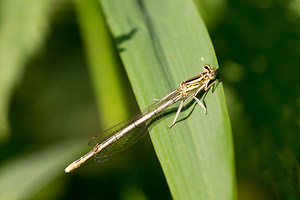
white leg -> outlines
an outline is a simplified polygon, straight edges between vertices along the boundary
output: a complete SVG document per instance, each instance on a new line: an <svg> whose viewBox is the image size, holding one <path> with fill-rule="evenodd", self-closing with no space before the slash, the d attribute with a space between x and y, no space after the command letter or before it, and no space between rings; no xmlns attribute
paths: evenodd
<svg viewBox="0 0 300 200"><path fill-rule="evenodd" d="M204 91L207 91L211 86L215 84L216 80L214 81L209 85L207 84L210 82L208 82L203 86L199 88L196 92L182 100L177 111L174 119L172 123L169 127L170 128L174 125L176 121L183 106L183 103L192 96L193 96L193 97L197 102L204 110L205 114L207 113L207 110L203 103L196 97L199 92L204 88ZM175 92L176 90L172 92L161 99L157 101L161 101L167 98Z"/></svg>
<svg viewBox="0 0 300 200"><path fill-rule="evenodd" d="M204 110L204 113L207 114L207 110L203 103L196 97L197 93L195 93L193 97L197 102ZM211 87L215 84L216 80L214 81L209 85L208 84L209 82L206 83L204 89L205 92Z"/></svg>
<svg viewBox="0 0 300 200"><path fill-rule="evenodd" d="M213 81L210 85L206 85L209 83L207 81L207 84L205 85L205 89L204 90L206 91L217 82L215 81L217 80Z"/></svg>
<svg viewBox="0 0 300 200"><path fill-rule="evenodd" d="M186 99L185 99L183 100L182 100L179 107L177 111L174 119L172 123L169 127L170 128L175 124L176 120L178 117L181 110L183 106L183 104Z"/></svg>
<svg viewBox="0 0 300 200"><path fill-rule="evenodd" d="M197 96L200 91L205 87L206 87L206 84L202 86L193 94L193 96Z"/></svg>
<svg viewBox="0 0 300 200"><path fill-rule="evenodd" d="M204 109L204 112L206 115L207 111L207 110L203 103L195 96L193 96L193 97L202 108Z"/></svg>

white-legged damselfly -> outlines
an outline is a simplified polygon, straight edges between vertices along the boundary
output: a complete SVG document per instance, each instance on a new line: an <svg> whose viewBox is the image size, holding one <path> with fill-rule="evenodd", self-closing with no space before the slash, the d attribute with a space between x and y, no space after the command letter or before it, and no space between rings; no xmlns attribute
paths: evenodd
<svg viewBox="0 0 300 200"><path fill-rule="evenodd" d="M70 172L77 168L89 159L95 155L103 159L108 156L120 151L123 147L129 140L131 136L136 135L133 141L136 141L141 134L147 130L146 122L152 119L160 114L170 106L179 101L181 102L177 111L174 119L172 123L169 127L172 127L175 123L182 108L184 103L187 99L191 98L195 99L200 106L204 109L206 114L206 108L201 101L197 98L197 94L202 91L206 92L209 88L215 84L217 74L216 70L207 65L202 66L205 71L185 81L181 82L180 86L176 89L162 98L152 105L147 108L140 114L136 116L132 119L124 123L119 124L104 132L98 137L95 137L91 140L95 147L88 153L72 163L65 169L65 172Z"/></svg>

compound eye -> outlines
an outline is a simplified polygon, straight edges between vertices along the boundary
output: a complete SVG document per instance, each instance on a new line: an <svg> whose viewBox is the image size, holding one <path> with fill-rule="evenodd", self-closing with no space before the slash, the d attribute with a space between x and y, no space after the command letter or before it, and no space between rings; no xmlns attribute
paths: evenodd
<svg viewBox="0 0 300 200"><path fill-rule="evenodd" d="M203 66L203 68L204 70L209 71L210 69L210 65L206 64Z"/></svg>
<svg viewBox="0 0 300 200"><path fill-rule="evenodd" d="M211 80L215 79L216 77L216 72L214 71L209 75L211 76L209 76Z"/></svg>

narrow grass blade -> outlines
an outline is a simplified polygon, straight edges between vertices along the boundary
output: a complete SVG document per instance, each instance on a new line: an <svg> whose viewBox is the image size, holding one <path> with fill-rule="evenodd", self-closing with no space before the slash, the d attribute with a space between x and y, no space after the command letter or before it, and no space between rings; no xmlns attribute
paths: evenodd
<svg viewBox="0 0 300 200"><path fill-rule="evenodd" d="M217 69L217 62L211 42L205 27L193 3L188 0L143 1L131 0L124 1L114 0L101 0L108 23L120 49L120 53L130 80L139 104L142 108L152 103L153 99L161 97L179 86L180 82L202 71L202 65L209 64ZM230 124L225 102L222 83L219 83L214 92L210 90L206 96L205 101L208 111L206 116L200 106L195 103L187 103L184 111L180 113L181 119L170 129L168 128L174 116L172 114L158 122L151 131L151 138L168 183L172 196L176 199L235 199L235 181L233 147Z"/></svg>
<svg viewBox="0 0 300 200"><path fill-rule="evenodd" d="M8 161L0 167L0 199L10 200L17 199L31 199L35 194L55 180L58 176L62 174L62 170L65 165L67 160L71 157L75 159L74 155L78 154L83 151L86 147L82 142L82 140L78 140L76 141L72 141L68 143L64 142L49 147L32 154L18 158L15 158Z"/></svg>
<svg viewBox="0 0 300 200"><path fill-rule="evenodd" d="M101 121L104 127L109 127L127 118L129 114L128 107L126 104L126 96L122 81L122 77L119 70L121 66L114 43L113 39L110 34L106 25L97 0L79 0L75 2L75 6L78 20L86 52L87 60L89 63L89 68L96 96L97 104L99 109L99 113L101 113ZM110 104L114 106L106 106Z"/></svg>

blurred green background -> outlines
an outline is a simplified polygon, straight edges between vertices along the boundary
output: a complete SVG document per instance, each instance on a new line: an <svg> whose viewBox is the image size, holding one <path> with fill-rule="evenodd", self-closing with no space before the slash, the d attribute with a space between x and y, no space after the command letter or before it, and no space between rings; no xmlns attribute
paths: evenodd
<svg viewBox="0 0 300 200"><path fill-rule="evenodd" d="M80 10L80 5L71 1L1 0L0 5L0 183L0 199L7 199L72 199L76 198L97 199L171 199L169 190L148 136L122 154L111 158L109 162L99 165L90 162L75 173L64 174L63 168L77 156L88 150L87 141L98 132L136 112L138 108L117 52L113 39L104 25L101 29L111 53L98 51L100 56L88 54L88 41L83 39L86 32ZM238 194L238 199L300 199L300 169L299 165L300 151L299 145L300 123L300 90L297 78L300 71L300 1L278 0L249 0L245 1L231 0L194 0L205 21L217 54L233 131ZM102 97L94 94L99 80L93 79L93 59L103 59L103 65L111 65L104 58L112 56L119 66L119 70L114 72L123 85L124 96L122 101L129 105L129 109L120 111L119 107L114 107L109 112L119 114L110 120L102 119L102 112L107 112L104 107L97 107L96 99ZM102 95L115 95L110 93Z"/></svg>

